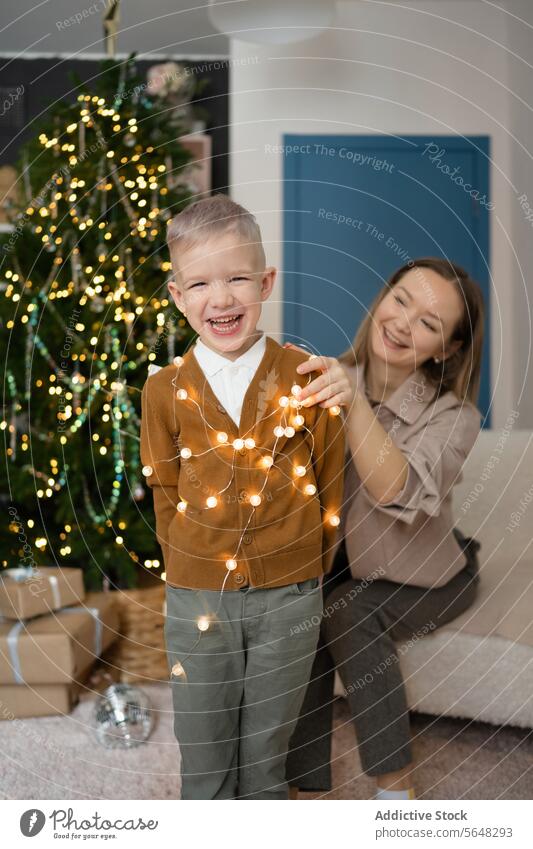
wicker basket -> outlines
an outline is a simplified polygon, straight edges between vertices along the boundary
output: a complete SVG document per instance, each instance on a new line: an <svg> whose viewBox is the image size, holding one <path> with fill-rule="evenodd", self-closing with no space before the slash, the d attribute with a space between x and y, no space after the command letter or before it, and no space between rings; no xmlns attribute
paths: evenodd
<svg viewBox="0 0 533 849"><path fill-rule="evenodd" d="M157 585L145 588L129 590L120 590L116 592L119 615L119 623L120 636L106 654L106 661L119 668L119 681L146 683L153 681L168 681L169 675L164 637L164 618L163 609L165 598L165 584L162 580Z"/></svg>

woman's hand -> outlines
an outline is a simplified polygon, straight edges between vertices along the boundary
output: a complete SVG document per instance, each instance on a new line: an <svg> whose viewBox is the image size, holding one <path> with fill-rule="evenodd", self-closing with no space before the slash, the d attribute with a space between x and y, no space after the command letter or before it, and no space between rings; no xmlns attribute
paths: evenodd
<svg viewBox="0 0 533 849"><path fill-rule="evenodd" d="M354 399L355 389L344 367L335 357L315 356L297 366L297 372L303 375L317 370L323 373L303 388L299 397L305 407L311 406L317 403L322 407L327 408L337 405L350 407ZM286 343L283 347L299 351L308 355L308 352L290 343Z"/></svg>

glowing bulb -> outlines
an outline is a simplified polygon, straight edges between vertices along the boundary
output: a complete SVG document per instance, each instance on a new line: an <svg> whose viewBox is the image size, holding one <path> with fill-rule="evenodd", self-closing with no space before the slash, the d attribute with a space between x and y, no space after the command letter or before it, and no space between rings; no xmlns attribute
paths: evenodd
<svg viewBox="0 0 533 849"><path fill-rule="evenodd" d="M294 470L295 474L299 477L301 477L305 476L306 472L306 470L305 466L299 465L295 466Z"/></svg>
<svg viewBox="0 0 533 849"><path fill-rule="evenodd" d="M285 430L284 428L280 426L276 426L273 431L275 436L278 438L284 436Z"/></svg>
<svg viewBox="0 0 533 849"><path fill-rule="evenodd" d="M185 447L183 448L182 448L180 452L180 456L184 459L188 459L192 456L192 452L190 448Z"/></svg>
<svg viewBox="0 0 533 849"><path fill-rule="evenodd" d="M205 616L201 616L197 621L197 627L200 632L204 632L208 630L210 625L208 618Z"/></svg>
<svg viewBox="0 0 533 849"><path fill-rule="evenodd" d="M245 444L243 439L239 438L237 438L232 443L235 450L241 450L244 446Z"/></svg>
<svg viewBox="0 0 533 849"><path fill-rule="evenodd" d="M337 405L335 405L330 408L330 414L334 416L338 416L340 414L341 410L339 406Z"/></svg>
<svg viewBox="0 0 533 849"><path fill-rule="evenodd" d="M260 505L262 500L260 496L258 495L253 495L251 496L250 497L250 502L252 506L256 507Z"/></svg>
<svg viewBox="0 0 533 849"><path fill-rule="evenodd" d="M185 513L187 505L187 502L185 501L180 501L177 505L177 510L182 513Z"/></svg>
<svg viewBox="0 0 533 849"><path fill-rule="evenodd" d="M208 508L215 508L218 502L216 497L214 496L209 496L206 500L206 504Z"/></svg>
<svg viewBox="0 0 533 849"><path fill-rule="evenodd" d="M317 355L315 354L311 354L308 359L311 360L317 358Z"/></svg>
<svg viewBox="0 0 533 849"><path fill-rule="evenodd" d="M174 664L171 671L173 676L178 677L180 677L184 675L185 675L185 671L181 663L182 662L178 662Z"/></svg>
<svg viewBox="0 0 533 849"><path fill-rule="evenodd" d="M188 396L187 390L183 389L179 389L177 392L177 398L180 400L186 400Z"/></svg>
<svg viewBox="0 0 533 849"><path fill-rule="evenodd" d="M142 472L143 476L147 477L153 474L153 470L152 466L147 465L142 468Z"/></svg>
<svg viewBox="0 0 533 849"><path fill-rule="evenodd" d="M228 437L227 433L223 432L219 432L217 435L217 439L219 443L225 443L228 441Z"/></svg>
<svg viewBox="0 0 533 849"><path fill-rule="evenodd" d="M295 434L295 429L291 426L289 426L284 429L284 432L285 436L289 437L289 438L294 436Z"/></svg>
<svg viewBox="0 0 533 849"><path fill-rule="evenodd" d="M340 524L340 520L338 516L337 515L333 515L329 518L329 522L331 526L336 527Z"/></svg>
<svg viewBox="0 0 533 849"><path fill-rule="evenodd" d="M255 440L252 438L248 438L245 440L245 444L246 448L251 449L253 449L255 446Z"/></svg>
<svg viewBox="0 0 533 849"><path fill-rule="evenodd" d="M293 422L296 426L303 426L305 422L305 420L303 416L298 414L294 417Z"/></svg>
<svg viewBox="0 0 533 849"><path fill-rule="evenodd" d="M232 558L233 559L228 559L225 564L228 571L232 571L236 569L237 567L237 562L236 560Z"/></svg>
<svg viewBox="0 0 533 849"><path fill-rule="evenodd" d="M182 357L180 356L176 356L173 360L174 365L179 368L180 367L182 366L184 361Z"/></svg>
<svg viewBox="0 0 533 849"><path fill-rule="evenodd" d="M273 465L274 459L270 456L264 456L261 461L261 465L265 468L269 468Z"/></svg>
<svg viewBox="0 0 533 849"><path fill-rule="evenodd" d="M302 386L295 384L291 387L291 394L298 397L302 390Z"/></svg>
<svg viewBox="0 0 533 849"><path fill-rule="evenodd" d="M304 490L305 494L306 494L311 496L315 494L317 490L316 486L312 484L307 484L309 485L306 485Z"/></svg>
<svg viewBox="0 0 533 849"><path fill-rule="evenodd" d="M279 400L279 406L283 408L287 407L289 403L289 398L286 396L281 396Z"/></svg>

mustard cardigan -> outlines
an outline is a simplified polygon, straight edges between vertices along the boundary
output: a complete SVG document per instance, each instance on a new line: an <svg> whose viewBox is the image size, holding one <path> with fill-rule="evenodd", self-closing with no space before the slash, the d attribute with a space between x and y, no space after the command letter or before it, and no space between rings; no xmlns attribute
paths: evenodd
<svg viewBox="0 0 533 849"><path fill-rule="evenodd" d="M323 575L330 570L342 500L345 443L342 417L318 406L296 408L292 386L304 386L309 376L297 374L296 367L308 357L297 351L284 349L270 337L266 337L266 351L245 395L239 429L219 402L191 350L147 379L142 392L141 455L146 482L153 490L157 538L162 548L167 581L171 586L213 590L281 586ZM299 424L298 414L304 417L305 423Z"/></svg>

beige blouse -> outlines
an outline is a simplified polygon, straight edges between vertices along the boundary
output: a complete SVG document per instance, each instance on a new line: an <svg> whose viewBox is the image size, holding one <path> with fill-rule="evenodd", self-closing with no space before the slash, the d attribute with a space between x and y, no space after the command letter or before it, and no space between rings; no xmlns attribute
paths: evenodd
<svg viewBox="0 0 533 849"><path fill-rule="evenodd" d="M344 536L353 577L359 579L382 579L424 587L438 587L447 583L465 565L465 557L453 534L452 488L462 478L461 469L480 431L481 414L473 404L459 400L452 392L447 392L433 402L434 389L421 370L416 370L385 402L370 402L388 435L382 448L384 458L391 440L403 453L409 464L408 476L404 487L394 500L385 504L378 504L360 480L346 439L344 498L337 546ZM353 367L353 378L360 390L365 391L363 366Z"/></svg>

